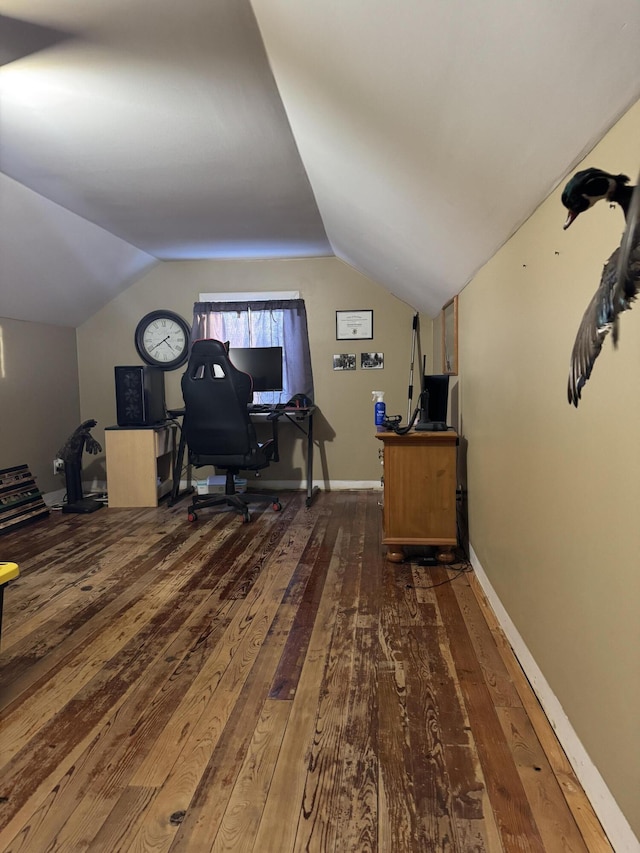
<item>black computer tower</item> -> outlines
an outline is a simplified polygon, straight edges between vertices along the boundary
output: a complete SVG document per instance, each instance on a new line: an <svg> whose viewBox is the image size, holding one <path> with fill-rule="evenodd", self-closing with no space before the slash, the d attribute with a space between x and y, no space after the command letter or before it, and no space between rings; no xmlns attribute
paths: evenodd
<svg viewBox="0 0 640 853"><path fill-rule="evenodd" d="M115 366L115 383L117 414L117 426L151 426L166 419L164 373L160 368L148 366Z"/></svg>

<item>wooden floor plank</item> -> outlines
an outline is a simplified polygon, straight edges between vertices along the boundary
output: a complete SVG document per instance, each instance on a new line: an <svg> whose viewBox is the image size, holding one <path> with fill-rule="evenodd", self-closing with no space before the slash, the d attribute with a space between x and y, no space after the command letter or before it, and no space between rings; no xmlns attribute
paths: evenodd
<svg viewBox="0 0 640 853"><path fill-rule="evenodd" d="M520 708L501 707L496 710L507 738L528 799L536 813L544 816L536 821L545 849L549 853L583 853L587 850L577 825L567 812L566 802L548 761L539 743L524 709Z"/></svg>
<svg viewBox="0 0 640 853"><path fill-rule="evenodd" d="M53 673L54 678L44 683L18 706L14 705L5 710L3 721L4 736L2 759L7 764L19 752L23 743L38 736L43 728L47 731L42 737L48 741L55 740L59 741L59 749L64 747L60 721L56 720L50 734L45 723L50 715L60 713L71 697L83 697L75 699L76 707L75 712L86 722L88 718L95 719L97 710L95 691L90 689L90 684L111 658L127 645L139 632L141 624L148 623L156 611L161 611L169 599L179 591L188 579L190 568L185 566L155 582L135 601L120 614L120 618L94 637L94 641L84 646ZM68 737L75 737L73 728L64 731Z"/></svg>
<svg viewBox="0 0 640 853"><path fill-rule="evenodd" d="M341 758L345 744L349 694L345 687L349 682L353 667L354 639L357 623L357 605L360 582L360 572L357 567L362 565L364 502L351 500L345 510L344 525L350 532L349 539L341 546L344 569L342 583L318 706L315 731L310 751L301 818L295 840L295 851L320 850L333 850L337 842L335 815L340 798L343 766Z"/></svg>
<svg viewBox="0 0 640 853"><path fill-rule="evenodd" d="M311 850L321 853L494 853L611 851L593 811L467 563L435 568L415 560L387 564L381 546L379 491L321 493L307 509L303 492L284 496L282 513L259 508L246 525L235 514L211 510L189 525L185 505L131 510L106 508L87 517L53 514L38 522L38 537L23 529L6 534L2 541L22 570L6 597L0 674L0 853L99 851L194 853L231 850L271 853Z"/></svg>
<svg viewBox="0 0 640 853"><path fill-rule="evenodd" d="M118 709L113 708L104 725L75 762L72 777L64 786L64 792L55 784L55 811L50 811L48 801L31 820L34 829L31 842L35 848L42 842L34 827L39 823L49 835L55 826L62 849L81 847L83 839L91 838L105 820L111 819L111 810L149 749L155 734L174 712L185 690L198 673L207 654L207 643L215 644L236 605L231 601L213 608L206 591L198 591L199 604L194 593L182 602L183 608L176 608L176 618L183 621L180 630L173 633L169 624L165 624L163 632L165 638L155 658L146 669L145 679L135 683Z"/></svg>
<svg viewBox="0 0 640 853"><path fill-rule="evenodd" d="M443 671L440 651L441 633L438 629L413 627L403 637L404 658L407 675L407 702L412 765L416 799L426 846L457 850L457 827L464 821L482 820L481 801L483 788L470 747L448 742L451 717L463 714L455 705L458 700L456 692L436 676ZM478 853L486 848L479 846Z"/></svg>
<svg viewBox="0 0 640 853"><path fill-rule="evenodd" d="M252 850L278 755L291 709L291 703L268 699L265 703L262 713L255 727L254 735L247 749L244 761L226 808L222 822L211 847L212 853L228 853L234 851L242 852Z"/></svg>
<svg viewBox="0 0 640 853"><path fill-rule="evenodd" d="M288 634L285 647L270 692L270 698L293 699L307 652L312 630L323 593L327 567L326 560L318 559L321 549L326 546L324 542L327 520L323 518L305 548L289 588L283 601L290 602L295 608L295 617Z"/></svg>
<svg viewBox="0 0 640 853"><path fill-rule="evenodd" d="M555 733L533 691L499 624L475 575L470 574L470 584L505 665L512 679L528 717L561 788L570 812L580 831L588 850L600 853L613 853L613 850L592 807L577 780L569 762L557 739Z"/></svg>
<svg viewBox="0 0 640 853"><path fill-rule="evenodd" d="M543 853L544 849L541 837L501 726L480 666L454 592L449 583L443 583L435 589L443 622L455 637L455 643L450 644L472 729L482 729L484 737L476 741L478 753L486 782L492 807L506 848L534 853ZM445 569L439 569L435 576L443 581L447 580Z"/></svg>
<svg viewBox="0 0 640 853"><path fill-rule="evenodd" d="M380 620L380 585L383 563L380 559L380 509L377 503L367 499L364 510L364 525L356 543L353 537L341 602L344 608L355 607L355 621L352 639L353 651L350 678L345 681L344 689L349 693L340 762L340 780L332 816L335 825L336 851L348 851L352 853L367 853L378 850L378 721L379 717L377 649Z"/></svg>
<svg viewBox="0 0 640 853"><path fill-rule="evenodd" d="M207 557L207 537L203 530L179 541L171 534L166 540L163 531L161 541L154 537L152 541L156 547L150 547L147 534L142 541L147 541L147 551L139 556L130 550L130 559L118 574L113 575L113 583L92 600L87 601L85 583L75 590L80 606L61 614L55 607L40 631L29 635L25 653L18 643L0 662L0 682L3 686L0 696L0 711L24 691L35 689L40 679L50 679L54 667L60 664L78 648L83 647L118 618L121 611L141 597L159 575L160 569L171 572L173 563L178 564L192 559L194 568ZM218 551L221 547L221 537L208 537Z"/></svg>
<svg viewBox="0 0 640 853"><path fill-rule="evenodd" d="M341 760L341 783L333 816L337 839L336 850L352 853L371 853L380 849L378 843L378 697L376 668L374 664L377 641L377 627L357 627L355 632L353 662L348 698L349 704Z"/></svg>
<svg viewBox="0 0 640 853"><path fill-rule="evenodd" d="M271 626L280 602L295 569L296 559L291 557L302 548L309 535L309 528L290 526L287 538L266 564L221 641L218 649L196 679L175 719L175 724L167 725L157 741L157 746L148 756L132 780L131 785L161 786L150 806L141 816L137 833L128 839L128 846L122 849L141 850L157 847L169 849L176 833L167 816L177 812L186 812L204 771L231 715L233 708ZM214 708L207 712L212 703Z"/></svg>
<svg viewBox="0 0 640 853"><path fill-rule="evenodd" d="M304 521L311 530L310 538L302 552L302 559L283 597L265 642L247 679L221 739L213 753L171 847L172 852L200 849L207 850L217 834L251 740L273 682L275 672L282 657L297 610L297 605L304 593L306 581L313 572L313 562L318 556L318 544L322 542L326 528L326 513L305 511Z"/></svg>
<svg viewBox="0 0 640 853"><path fill-rule="evenodd" d="M345 569L344 561L340 556L343 541L348 540L349 532L342 524L343 519L334 517L327 529L323 559L326 569L323 598L317 613L304 664L294 699L291 713L253 849L256 853L271 850L287 853L294 849L299 822L304 818L304 801L308 769L318 713L318 709L328 652ZM288 804L288 820L282 821L283 804Z"/></svg>
<svg viewBox="0 0 640 853"><path fill-rule="evenodd" d="M404 672L401 664L392 660L380 663L378 673L378 834L380 850L395 850L401 853L418 849L419 827L420 821L414 796L414 783L410 772L411 762L407 732L406 709L404 699Z"/></svg>
<svg viewBox="0 0 640 853"><path fill-rule="evenodd" d="M493 704L497 707L522 707L521 699L497 648L490 630L469 583L466 573L452 586L469 633L474 650L484 675L484 681L492 696Z"/></svg>
<svg viewBox="0 0 640 853"><path fill-rule="evenodd" d="M174 853L180 853L195 850L209 850L216 838L225 815L232 795L260 719L269 700L265 698L284 644L284 637L280 635L263 647L237 701L235 709L224 731L224 737L219 741L203 774L170 849ZM261 755L265 766L263 772L268 773L266 765L272 756L275 765L276 756L268 749ZM291 706L286 701L283 705L287 718ZM264 803L260 802L260 812ZM247 843L247 849L251 849L251 845Z"/></svg>

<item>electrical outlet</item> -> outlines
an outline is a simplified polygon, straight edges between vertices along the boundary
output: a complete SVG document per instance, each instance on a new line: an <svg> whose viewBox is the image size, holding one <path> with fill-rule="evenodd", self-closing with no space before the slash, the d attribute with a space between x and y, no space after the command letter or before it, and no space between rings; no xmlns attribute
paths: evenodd
<svg viewBox="0 0 640 853"><path fill-rule="evenodd" d="M64 473L64 462L61 458L57 458L53 460L53 470L54 474Z"/></svg>

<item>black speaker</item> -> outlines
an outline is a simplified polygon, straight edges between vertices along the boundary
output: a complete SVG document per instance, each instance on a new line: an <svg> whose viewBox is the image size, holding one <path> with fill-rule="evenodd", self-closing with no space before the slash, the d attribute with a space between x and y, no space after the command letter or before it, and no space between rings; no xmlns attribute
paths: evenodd
<svg viewBox="0 0 640 853"><path fill-rule="evenodd" d="M164 372L159 368L148 366L115 366L115 383L117 414L117 426L151 426L166 419L165 402Z"/></svg>

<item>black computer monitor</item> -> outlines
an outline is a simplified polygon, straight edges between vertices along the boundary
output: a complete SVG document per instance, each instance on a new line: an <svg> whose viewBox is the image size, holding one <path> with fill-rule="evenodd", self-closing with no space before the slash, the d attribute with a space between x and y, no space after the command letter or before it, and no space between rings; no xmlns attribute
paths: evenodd
<svg viewBox="0 0 640 853"><path fill-rule="evenodd" d="M449 379L448 373L443 375L424 375L422 378L422 389L427 399L427 411L425 418L423 414L423 420L438 423L447 423L448 405Z"/></svg>
<svg viewBox="0 0 640 853"><path fill-rule="evenodd" d="M272 347L255 347L245 348L229 347L229 357L234 366L251 376L253 380L253 392L279 391L283 390L283 359L281 345Z"/></svg>

